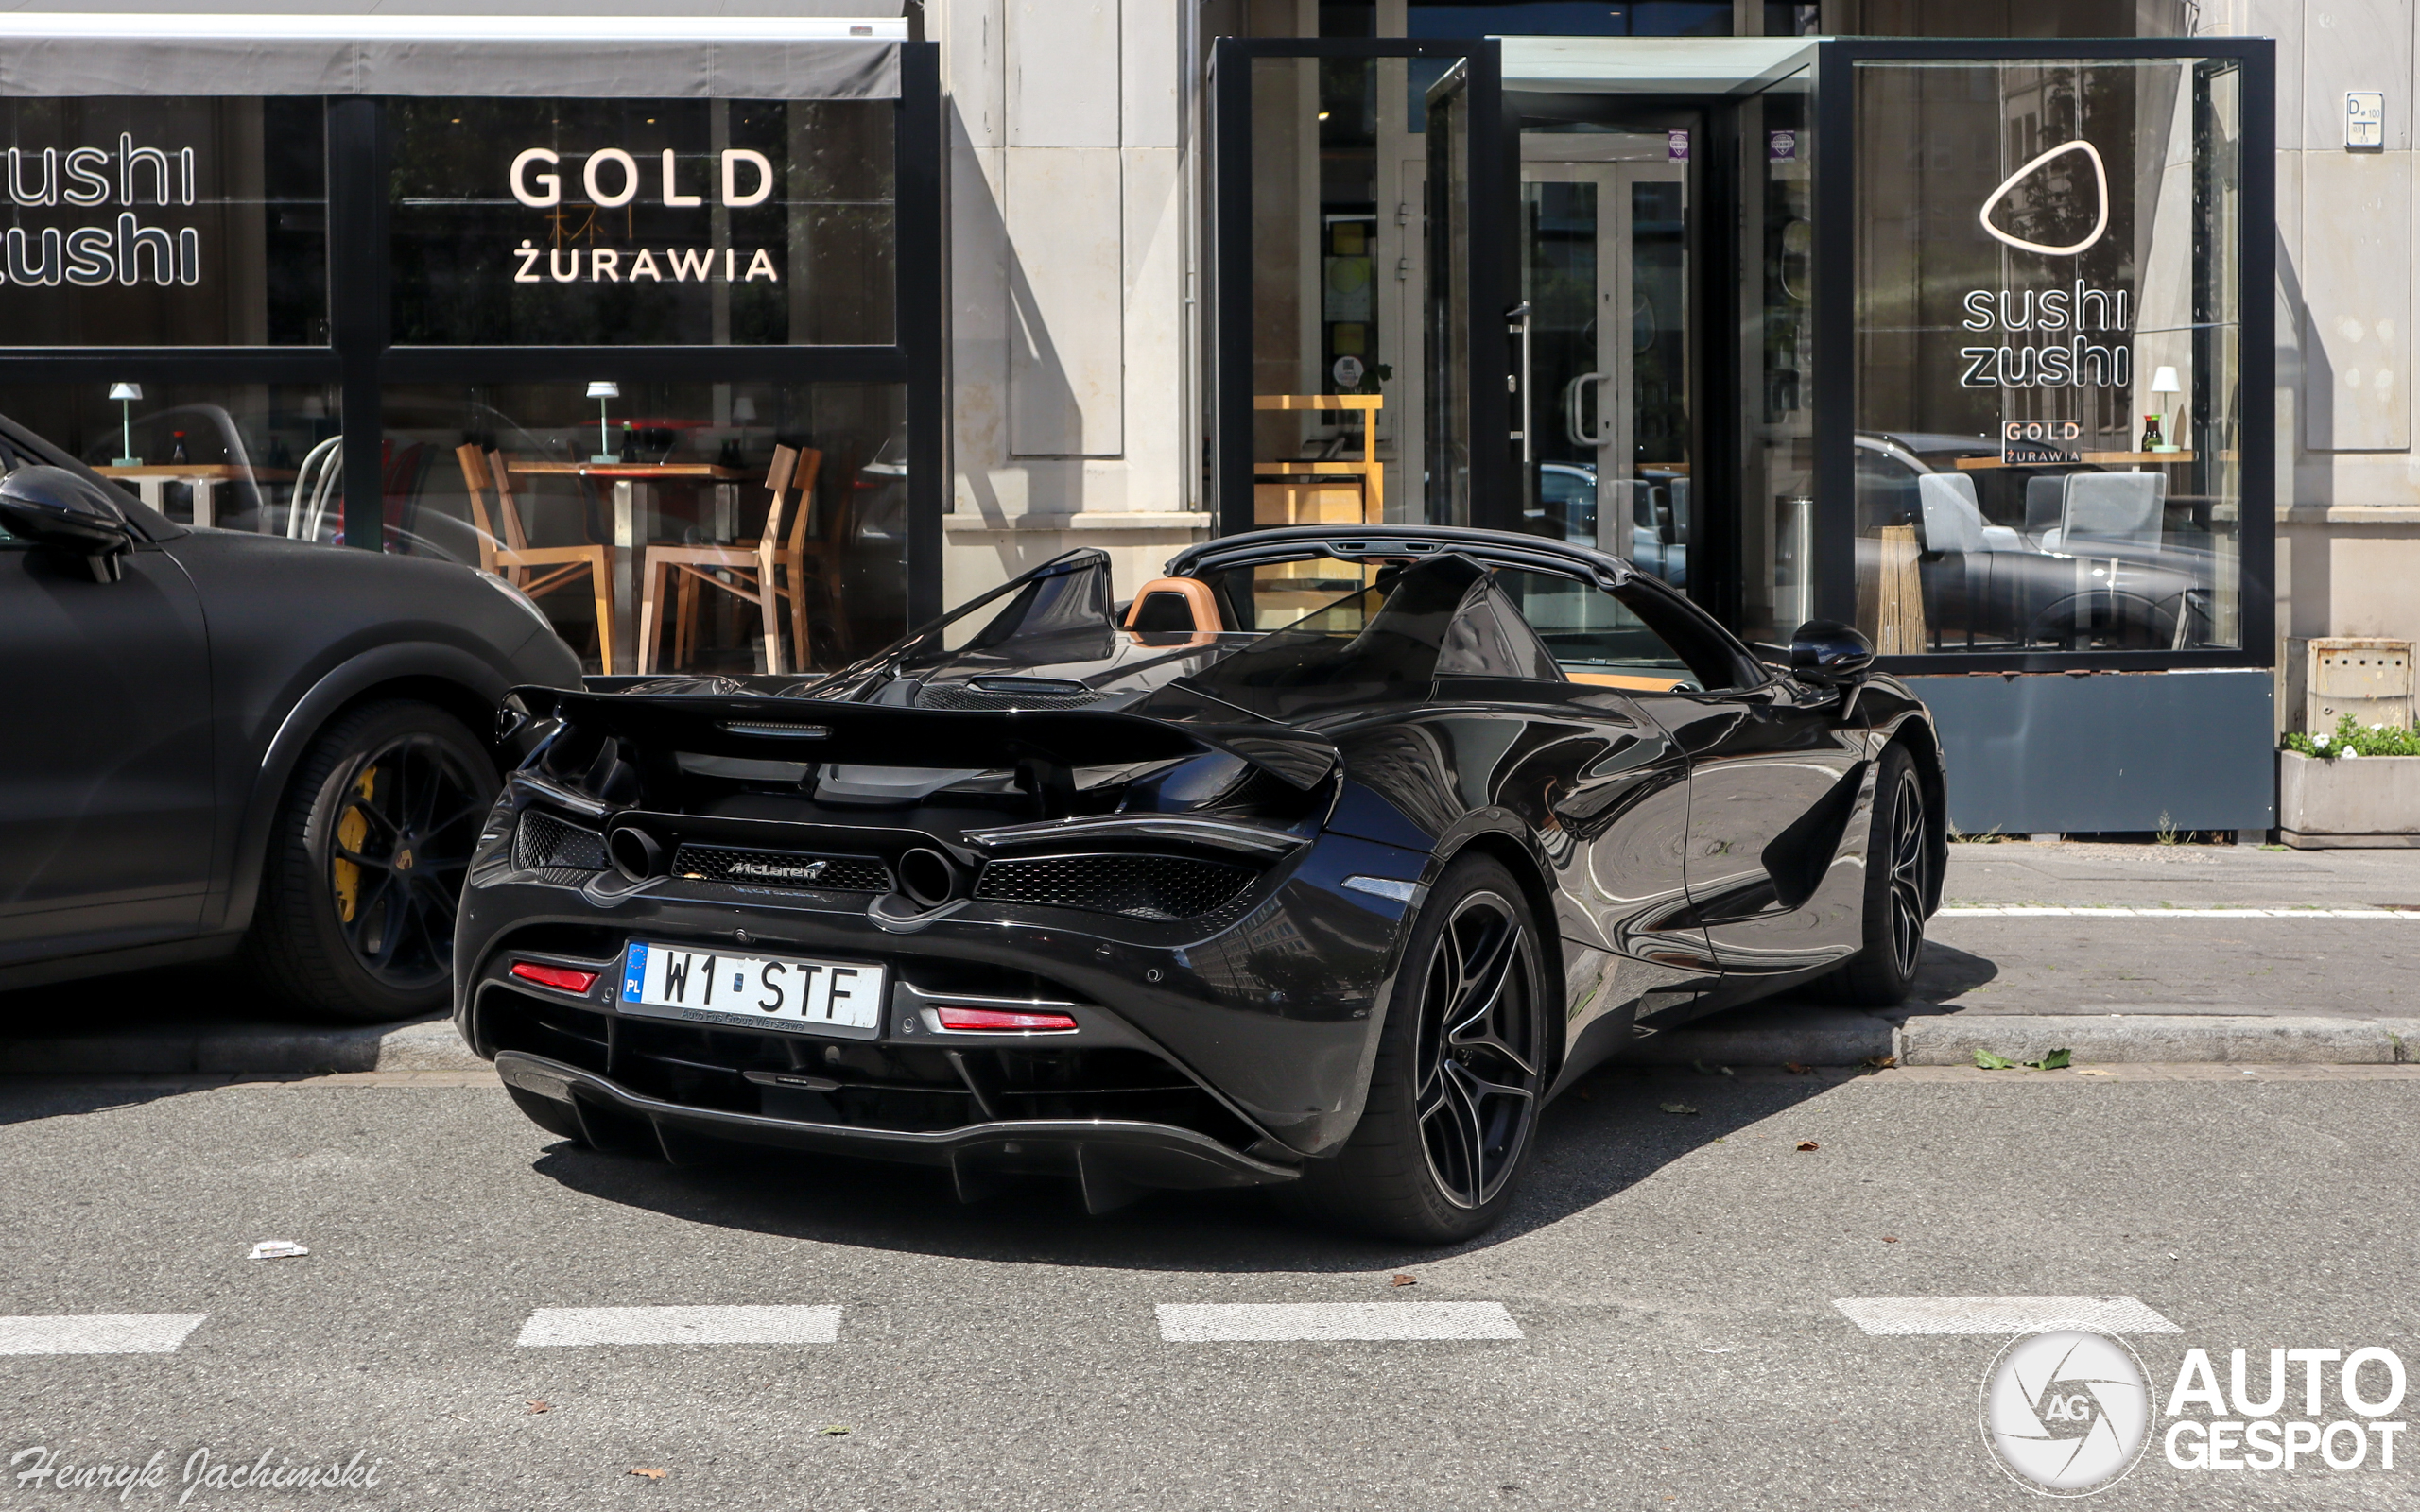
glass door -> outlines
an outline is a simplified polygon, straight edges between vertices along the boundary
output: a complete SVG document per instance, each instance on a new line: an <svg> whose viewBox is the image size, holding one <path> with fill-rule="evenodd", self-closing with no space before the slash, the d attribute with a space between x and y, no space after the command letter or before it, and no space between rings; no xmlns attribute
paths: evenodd
<svg viewBox="0 0 2420 1512"><path fill-rule="evenodd" d="M1521 267L1528 325L1529 412L1521 418L1525 529L1613 551L1676 586L1685 587L1692 483L1691 348L1685 160L1675 160L1669 132L1532 137L1524 142ZM1539 153L1576 149L1588 156L1538 158Z"/></svg>

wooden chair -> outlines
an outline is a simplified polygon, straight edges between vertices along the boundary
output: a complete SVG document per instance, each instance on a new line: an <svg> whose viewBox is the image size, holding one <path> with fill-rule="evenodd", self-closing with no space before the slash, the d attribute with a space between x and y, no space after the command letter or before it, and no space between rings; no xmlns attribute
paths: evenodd
<svg viewBox="0 0 2420 1512"><path fill-rule="evenodd" d="M803 648L806 644L808 617L802 589L807 580L819 585L828 612L835 654L845 659L850 649L843 574L852 535L857 522L855 488L841 489L819 520L814 519L814 476L811 471L800 488L799 514L793 533L790 587L796 644ZM820 468L820 454L810 451L805 455L815 457Z"/></svg>
<svg viewBox="0 0 2420 1512"><path fill-rule="evenodd" d="M471 503L483 569L537 598L574 585L584 573L588 578L594 601L600 662L604 675L614 676L613 547L599 544L534 548L528 545L519 507L512 491L509 464L501 452L485 454L475 444L465 444L456 449ZM493 490L497 511L491 517L487 500Z"/></svg>
<svg viewBox="0 0 2420 1512"><path fill-rule="evenodd" d="M780 631L780 599L790 599L796 662L803 669L811 660L804 593L808 506L822 459L820 451L776 446L765 484L771 495L763 532L756 541L717 545L648 547L645 555L641 589L640 673L653 673L660 656L666 596L677 582L679 593L671 608L677 621L675 661L685 663L694 645L700 588L713 589L759 606L767 672L786 672ZM789 511L789 497L794 490L798 500L795 513Z"/></svg>

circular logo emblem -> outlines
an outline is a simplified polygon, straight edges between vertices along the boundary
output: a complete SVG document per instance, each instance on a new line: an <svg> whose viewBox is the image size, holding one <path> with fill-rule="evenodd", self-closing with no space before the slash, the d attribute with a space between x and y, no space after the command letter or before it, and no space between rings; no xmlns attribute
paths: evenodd
<svg viewBox="0 0 2420 1512"><path fill-rule="evenodd" d="M1984 1380L1980 1410L1982 1435L1995 1459L2013 1478L2041 1493L2057 1496L2086 1496L2115 1484L2134 1468L2147 1445L2151 1417L2150 1390L2141 1362L2122 1340L2094 1332L2064 1331L2020 1336L2003 1349Z"/></svg>

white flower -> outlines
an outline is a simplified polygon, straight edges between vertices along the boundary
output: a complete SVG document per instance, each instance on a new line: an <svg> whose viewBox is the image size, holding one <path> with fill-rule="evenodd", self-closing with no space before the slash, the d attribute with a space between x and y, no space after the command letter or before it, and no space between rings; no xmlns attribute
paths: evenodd
<svg viewBox="0 0 2420 1512"><path fill-rule="evenodd" d="M2347 748L2342 752L2342 759L2355 759L2359 757L2360 753L2357 749Z"/></svg>
<svg viewBox="0 0 2420 1512"><path fill-rule="evenodd" d="M2331 743L2331 736L2325 733L2310 736L2313 745L2321 747L2325 747Z"/></svg>

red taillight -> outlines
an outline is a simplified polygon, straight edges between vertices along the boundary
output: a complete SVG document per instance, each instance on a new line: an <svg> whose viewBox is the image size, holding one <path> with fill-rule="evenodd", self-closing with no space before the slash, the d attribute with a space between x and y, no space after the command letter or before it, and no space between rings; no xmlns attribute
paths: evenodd
<svg viewBox="0 0 2420 1512"><path fill-rule="evenodd" d="M562 991L582 994L589 990L600 973L520 960L510 969L510 975Z"/></svg>
<svg viewBox="0 0 2420 1512"><path fill-rule="evenodd" d="M1079 1027L1074 1016L1059 1012L1017 1011L942 1005L935 1010L940 1025L948 1030L992 1032L1073 1031Z"/></svg>

